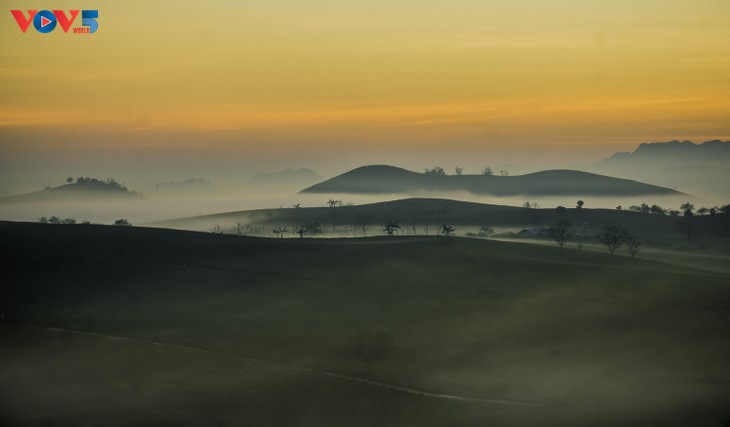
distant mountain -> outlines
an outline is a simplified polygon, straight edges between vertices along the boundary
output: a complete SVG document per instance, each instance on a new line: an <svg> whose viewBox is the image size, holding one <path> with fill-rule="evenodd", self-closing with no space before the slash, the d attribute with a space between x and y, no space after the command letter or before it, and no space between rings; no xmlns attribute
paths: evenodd
<svg viewBox="0 0 730 427"><path fill-rule="evenodd" d="M423 192L444 192L465 191L473 193L500 196L532 195L537 196L567 195L584 196L614 196L661 195L678 194L673 190L629 180L609 177L573 170L552 170L516 176L470 175L428 175L386 165L374 165L361 167L305 189L302 193L351 193L384 194Z"/></svg>
<svg viewBox="0 0 730 427"><path fill-rule="evenodd" d="M174 194L205 191L211 188L211 182L202 178L192 178L177 182L165 182L146 187L145 192L148 194Z"/></svg>
<svg viewBox="0 0 730 427"><path fill-rule="evenodd" d="M130 191L123 185L111 179L104 181L88 178L79 178L78 182L55 187L48 187L41 191L30 193L0 197L0 204L51 202L108 199L131 199L144 197L139 193Z"/></svg>
<svg viewBox="0 0 730 427"><path fill-rule="evenodd" d="M628 178L677 189L689 193L708 196L730 196L730 182L727 178L730 174L730 141L713 140L698 144L688 141L676 141L650 143L642 144L633 152L621 152L587 168L590 171L603 174Z"/></svg>
<svg viewBox="0 0 730 427"><path fill-rule="evenodd" d="M246 188L258 192L288 192L286 193L296 192L306 187L318 182L323 178L308 168L302 168L297 170L288 169L284 171L276 172L264 172L258 173L252 177L246 185Z"/></svg>
<svg viewBox="0 0 730 427"><path fill-rule="evenodd" d="M667 142L643 143L633 152L624 152L616 153L611 157L600 162L595 166L602 167L616 165L646 167L647 163L664 167L693 165L712 166L730 165L730 141L713 140L698 144L688 141L675 140Z"/></svg>

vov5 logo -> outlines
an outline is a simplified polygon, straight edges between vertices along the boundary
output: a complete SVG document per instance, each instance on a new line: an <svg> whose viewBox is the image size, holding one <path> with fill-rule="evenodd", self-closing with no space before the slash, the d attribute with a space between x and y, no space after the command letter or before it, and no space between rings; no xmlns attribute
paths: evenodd
<svg viewBox="0 0 730 427"><path fill-rule="evenodd" d="M90 34L95 32L98 28L98 10L69 10L67 15L63 10L55 10L51 11L47 10L27 10L27 16L20 10L10 10L23 33L26 33L31 23L39 33L51 33L59 24L65 33L67 34L80 12L82 16L81 27L77 27L73 28L73 32L77 34Z"/></svg>

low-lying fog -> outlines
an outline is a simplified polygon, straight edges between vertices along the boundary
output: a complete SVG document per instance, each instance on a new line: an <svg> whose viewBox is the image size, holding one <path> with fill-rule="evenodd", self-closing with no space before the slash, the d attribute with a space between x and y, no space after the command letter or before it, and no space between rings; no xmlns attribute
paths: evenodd
<svg viewBox="0 0 730 427"><path fill-rule="evenodd" d="M574 207L579 199L584 201L584 208L603 208L614 209L620 205L625 209L632 205L657 204L667 209L678 209L680 204L690 200L698 207L703 206L711 207L728 203L724 200L697 200L687 195L667 196L623 197L561 196L549 197L541 196L491 197L464 192L456 193L428 193L364 195L360 194L293 194L289 193L271 194L249 193L242 191L212 190L208 192L179 193L174 195L145 194L145 198L120 200L109 199L89 201L55 202L43 202L16 204L0 204L0 220L23 221L36 221L41 217L54 216L109 225L118 219L126 219L136 225L169 219L255 209L289 208L296 204L306 207L324 207L331 198L346 204L364 204L415 197L440 198L512 206L523 206L528 201L533 208L554 208L558 206Z"/></svg>

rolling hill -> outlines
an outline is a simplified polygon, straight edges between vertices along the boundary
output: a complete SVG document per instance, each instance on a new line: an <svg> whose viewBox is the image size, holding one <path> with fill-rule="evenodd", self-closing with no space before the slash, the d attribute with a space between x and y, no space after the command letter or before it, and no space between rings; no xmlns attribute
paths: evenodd
<svg viewBox="0 0 730 427"><path fill-rule="evenodd" d="M381 165L361 167L302 190L303 193L327 193L332 194L343 193L390 194L424 192L453 192L460 191L497 196L544 196L571 195L580 197L593 196L617 196L666 195L679 194L674 190L633 181L571 170L552 170L516 176L473 175L447 176L422 174L391 166Z"/></svg>
<svg viewBox="0 0 730 427"><path fill-rule="evenodd" d="M722 425L728 418L730 387L730 277L667 264L575 250L472 239L401 238L280 240L128 227L0 223L0 264L4 283L0 290L0 397L0 421L5 425L173 425L433 426L448 425L675 426ZM398 347L391 358L378 362L368 380L361 360L354 356L348 337L359 328L391 331Z"/></svg>
<svg viewBox="0 0 730 427"><path fill-rule="evenodd" d="M122 200L127 199L140 199L144 197L139 193L133 191L129 191L126 187L112 180L110 181L89 180L88 182L84 182L72 183L55 187L49 187L41 191L29 193L0 197L0 204L40 203L51 202L64 202L89 200L112 199Z"/></svg>

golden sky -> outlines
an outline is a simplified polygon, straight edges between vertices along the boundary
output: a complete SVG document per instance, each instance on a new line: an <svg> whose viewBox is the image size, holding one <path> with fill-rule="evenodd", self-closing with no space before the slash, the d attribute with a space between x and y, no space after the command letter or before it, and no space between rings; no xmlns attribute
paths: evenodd
<svg viewBox="0 0 730 427"><path fill-rule="evenodd" d="M730 0L423 0L109 1L4 1L0 29L0 136L0 150L17 143L6 136L30 135L23 143L33 144L33 135L47 131L70 144L96 146L127 144L136 147L210 143L230 147L255 147L262 140L282 150L302 144L361 144L432 147L448 143L452 149L482 147L493 149L510 145L638 143L656 140L730 138ZM99 30L93 35L64 34L59 27L52 34L22 33L8 10L29 8L31 4L38 9L99 9Z"/></svg>

